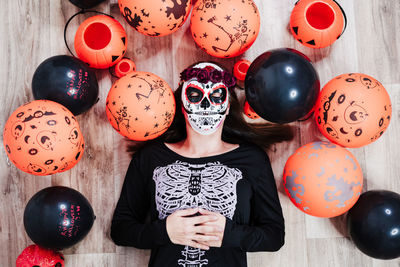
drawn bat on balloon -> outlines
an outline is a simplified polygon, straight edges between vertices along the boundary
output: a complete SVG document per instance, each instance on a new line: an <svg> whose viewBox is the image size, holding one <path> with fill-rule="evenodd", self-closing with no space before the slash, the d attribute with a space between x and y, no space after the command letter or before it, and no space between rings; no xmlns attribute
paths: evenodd
<svg viewBox="0 0 400 267"><path fill-rule="evenodd" d="M141 26L140 23L143 22L143 21L140 16L138 16L135 12L134 17L133 19L132 16L132 11L127 7L124 8L124 13L123 15L126 20L128 23L130 25L137 30L138 30L138 27Z"/></svg>
<svg viewBox="0 0 400 267"><path fill-rule="evenodd" d="M174 7L167 7L166 10L167 17L168 17L172 14L173 14L175 19L177 20L181 18L183 18L184 19L186 14L186 10L189 0L181 0L181 4L179 4L178 5L177 0L172 0L173 6Z"/></svg>

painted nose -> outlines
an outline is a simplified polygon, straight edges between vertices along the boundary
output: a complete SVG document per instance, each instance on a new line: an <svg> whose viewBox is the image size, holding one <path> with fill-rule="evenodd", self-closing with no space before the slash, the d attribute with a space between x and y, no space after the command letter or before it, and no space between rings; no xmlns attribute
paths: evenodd
<svg viewBox="0 0 400 267"><path fill-rule="evenodd" d="M206 109L210 107L210 103L206 97L202 100L200 107L202 107L200 108Z"/></svg>

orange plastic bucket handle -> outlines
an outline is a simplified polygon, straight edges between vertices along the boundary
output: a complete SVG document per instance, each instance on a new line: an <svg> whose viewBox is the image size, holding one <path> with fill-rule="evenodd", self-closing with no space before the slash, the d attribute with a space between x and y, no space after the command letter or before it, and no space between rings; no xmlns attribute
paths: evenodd
<svg viewBox="0 0 400 267"><path fill-rule="evenodd" d="M344 10L336 0L331 0L336 3L340 9L343 15L344 19L344 25L343 29L341 33L337 38L338 39L342 36L345 31L347 27L347 18L346 14ZM295 3L296 6L297 4L300 0L297 0Z"/></svg>

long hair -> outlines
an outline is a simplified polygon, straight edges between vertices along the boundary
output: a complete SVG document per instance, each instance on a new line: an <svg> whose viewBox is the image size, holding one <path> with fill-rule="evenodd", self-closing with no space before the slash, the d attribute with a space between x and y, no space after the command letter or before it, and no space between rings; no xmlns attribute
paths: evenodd
<svg viewBox="0 0 400 267"><path fill-rule="evenodd" d="M260 123L248 123L243 116L242 108L234 88L229 88L229 94L230 108L223 124L222 137L223 141L234 144L245 143L252 143L260 147L265 150L268 150L273 144L284 141L289 141L293 139L293 133L290 126L266 122ZM130 141L128 148L128 152L133 153L140 149L144 145L155 142L160 141L167 143L175 143L183 140L187 137L186 130L186 124L184 116L182 112L182 106L181 95L183 82L182 82L174 93L176 104L176 112L172 123L165 133L153 140L141 142L135 141Z"/></svg>

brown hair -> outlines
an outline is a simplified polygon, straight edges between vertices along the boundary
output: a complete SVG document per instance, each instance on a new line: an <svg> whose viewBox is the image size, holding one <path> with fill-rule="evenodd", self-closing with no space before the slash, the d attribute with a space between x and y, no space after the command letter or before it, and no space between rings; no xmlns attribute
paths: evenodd
<svg viewBox="0 0 400 267"><path fill-rule="evenodd" d="M249 123L244 119L242 111L243 109L235 92L232 88L230 91L230 110L224 121L222 135L222 140L226 142L236 144L245 142L257 145L265 150L269 149L272 144L284 141L289 141L293 139L293 133L290 126L266 122L262 123ZM144 142L131 141L128 146L128 152L134 153L146 144L160 140L167 143L175 143L185 139L186 137L186 122L181 108L182 104L181 97L182 83L174 93L176 104L176 113L173 122L166 132L159 137L153 140Z"/></svg>

